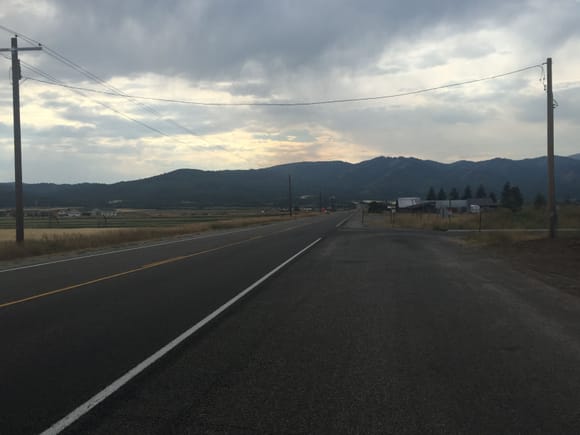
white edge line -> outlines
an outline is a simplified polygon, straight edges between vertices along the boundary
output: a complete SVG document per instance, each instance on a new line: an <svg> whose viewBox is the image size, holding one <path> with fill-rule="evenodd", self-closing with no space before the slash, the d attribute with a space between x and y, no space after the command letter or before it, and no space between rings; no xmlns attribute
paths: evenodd
<svg viewBox="0 0 580 435"><path fill-rule="evenodd" d="M241 299L273 275L320 242L323 238L319 238L272 270L227 302L166 345L127 372L108 386L92 397L63 418L55 423L49 428L43 431L40 435L54 435L58 434L91 410L133 379L207 324Z"/></svg>
<svg viewBox="0 0 580 435"><path fill-rule="evenodd" d="M345 224L353 215L354 214L351 214L341 221L336 225L336 228L338 228Z"/></svg>
<svg viewBox="0 0 580 435"><path fill-rule="evenodd" d="M171 240L165 241L133 247L120 249L81 256L68 258L46 262L33 264L0 270L0 273L4 273L9 272L33 268L67 262L75 261L102 256L128 252L143 249L145 249L174 244L181 243L202 239L238 233L255 229L255 227L249 227L227 232L222 232L211 234L207 234L197 235L193 237L182 238L175 240Z"/></svg>

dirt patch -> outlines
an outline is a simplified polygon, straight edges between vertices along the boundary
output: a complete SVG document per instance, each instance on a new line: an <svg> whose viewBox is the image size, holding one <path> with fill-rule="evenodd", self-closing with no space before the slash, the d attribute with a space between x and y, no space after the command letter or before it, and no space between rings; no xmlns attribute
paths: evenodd
<svg viewBox="0 0 580 435"><path fill-rule="evenodd" d="M580 236L563 236L553 240L546 238L538 238L531 240L521 240L488 247L496 253L510 261L513 267L562 290L580 297Z"/></svg>

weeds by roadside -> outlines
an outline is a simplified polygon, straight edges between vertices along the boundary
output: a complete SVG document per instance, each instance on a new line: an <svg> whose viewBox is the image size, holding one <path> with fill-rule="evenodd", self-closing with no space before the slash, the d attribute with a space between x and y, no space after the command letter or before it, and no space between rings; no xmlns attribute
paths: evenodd
<svg viewBox="0 0 580 435"><path fill-rule="evenodd" d="M51 234L49 230L38 239L25 240L21 245L13 241L0 241L0 261L11 260L28 257L99 248L109 246L116 246L130 243L197 233L213 230L237 228L282 221L292 219L288 216L250 217L189 224L175 227L157 228L109 229L97 232L83 234L71 229L68 233Z"/></svg>
<svg viewBox="0 0 580 435"><path fill-rule="evenodd" d="M507 209L485 210L480 214L460 213L445 217L435 213L406 213L402 212L396 213L370 214L368 220L370 225L377 227L390 228L423 229L445 231L450 229L463 230L476 230L513 229L517 230L530 229L536 230L548 228L548 214L543 210L538 210L531 207L526 207L515 213ZM558 228L580 228L580 207L575 205L564 205L559 207Z"/></svg>

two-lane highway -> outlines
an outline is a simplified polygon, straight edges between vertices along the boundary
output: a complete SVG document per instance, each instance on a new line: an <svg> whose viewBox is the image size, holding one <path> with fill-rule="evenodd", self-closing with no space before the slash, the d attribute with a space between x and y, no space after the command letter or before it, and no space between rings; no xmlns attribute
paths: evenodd
<svg viewBox="0 0 580 435"><path fill-rule="evenodd" d="M291 257L335 229L346 213L320 217L154 244L34 265L0 270L0 337L3 347L0 369L1 384L0 395L0 433L35 433L46 429L89 399Z"/></svg>
<svg viewBox="0 0 580 435"><path fill-rule="evenodd" d="M358 217L327 237L306 255L267 282L253 295L145 376L139 378L69 429L74 434L108 435L113 434L463 434L580 434L580 300L510 268L507 262L461 244L441 233L362 228Z"/></svg>

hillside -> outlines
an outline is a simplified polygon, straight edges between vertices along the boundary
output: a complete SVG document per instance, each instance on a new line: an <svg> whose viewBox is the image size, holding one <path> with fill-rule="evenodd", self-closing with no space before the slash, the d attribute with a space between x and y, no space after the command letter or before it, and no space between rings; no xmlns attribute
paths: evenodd
<svg viewBox="0 0 580 435"><path fill-rule="evenodd" d="M340 204L363 199L392 199L402 196L424 196L431 185L437 190L442 186L448 193L454 186L461 192L468 183L474 192L480 183L490 192L500 193L503 185L506 181L519 186L527 200L531 201L538 192L546 193L546 158L517 160L495 159L480 162L460 161L448 164L411 158L379 157L356 164L337 161L296 163L255 170L204 171L191 169L182 169L149 178L112 184L88 184L60 185L43 183L24 185L26 206L125 207L149 208L233 206L286 206L288 195L288 175L292 176L293 193L296 198L310 195L317 198L321 193L325 199L333 195ZM556 157L557 196L559 200L580 198L580 160L564 157ZM14 207L13 183L0 183L0 207Z"/></svg>

